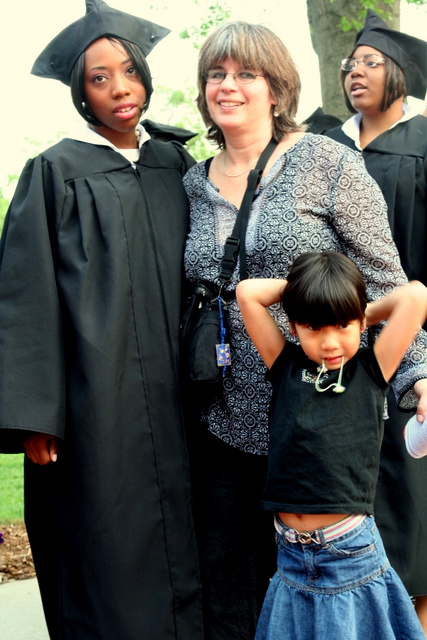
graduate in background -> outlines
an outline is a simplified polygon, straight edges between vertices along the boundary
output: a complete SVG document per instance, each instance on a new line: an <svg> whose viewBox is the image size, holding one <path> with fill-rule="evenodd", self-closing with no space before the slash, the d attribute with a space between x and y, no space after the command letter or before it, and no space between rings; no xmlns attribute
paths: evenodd
<svg viewBox="0 0 427 640"><path fill-rule="evenodd" d="M341 83L347 108L355 115L338 128L325 131L326 135L362 153L368 171L381 188L388 207L389 222L404 270L409 279L417 279L427 285L427 120L423 116L413 115L404 101L405 95L424 99L427 87L427 42L389 28L374 11L369 10L364 27L357 35L353 51L342 63ZM427 628L427 496L425 488L427 483L427 459L415 461L406 452L402 434L409 415L397 411L393 395L389 392L388 401L390 419L386 423L376 504L376 518L392 565L398 572L410 594L417 597L416 606L426 634Z"/></svg>
<svg viewBox="0 0 427 640"><path fill-rule="evenodd" d="M328 129L335 128L333 127L341 126L342 122L338 117L329 114L325 114L322 108L318 107L302 124L307 125L307 130L311 133L318 134L322 134Z"/></svg>
<svg viewBox="0 0 427 640"><path fill-rule="evenodd" d="M37 58L32 71L35 75L58 79L70 86L75 107L88 123L75 137L65 139L26 164L6 218L0 250L0 446L3 451L25 451L25 517L51 640L202 640L202 626L197 554L193 531L187 455L179 393L180 382L178 338L180 317L182 257L188 222L188 208L181 177L194 162L179 142L163 142L174 135L184 141L192 134L167 127L158 141L139 123L153 92L146 55L169 30L112 8L100 0L87 0L87 15L62 31Z"/></svg>

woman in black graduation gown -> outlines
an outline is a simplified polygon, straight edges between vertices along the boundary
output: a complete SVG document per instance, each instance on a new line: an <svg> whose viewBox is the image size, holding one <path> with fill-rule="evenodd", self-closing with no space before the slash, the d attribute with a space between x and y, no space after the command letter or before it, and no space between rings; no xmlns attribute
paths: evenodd
<svg viewBox="0 0 427 640"><path fill-rule="evenodd" d="M178 339L181 292L182 256L187 229L187 202L180 180L193 161L178 142L157 141L138 121L147 108L152 90L150 73L144 57L169 30L108 7L102 0L87 0L87 14L60 33L39 56L32 71L35 75L56 78L71 86L74 104L89 123L77 136L65 139L26 164L7 215L0 250L0 443L3 451L25 451L25 516L51 639L64 640L202 640L202 630L197 554L193 532L187 458L179 393ZM173 137L174 131L167 127L160 137Z"/></svg>
<svg viewBox="0 0 427 640"><path fill-rule="evenodd" d="M405 95L424 98L427 86L427 42L389 28L376 13L369 10L363 30L358 33L352 53L342 64L341 82L347 107L355 115L341 127L325 131L326 135L362 153L369 173L378 182L387 203L390 225L403 267L409 279L418 279L427 285L427 119L420 115L413 116L404 102ZM416 607L427 635L427 459L413 460L406 451L402 431L410 415L396 411L394 397L389 393L388 405L390 417L386 423L376 505L376 518L392 565L398 572L410 594L416 597Z"/></svg>

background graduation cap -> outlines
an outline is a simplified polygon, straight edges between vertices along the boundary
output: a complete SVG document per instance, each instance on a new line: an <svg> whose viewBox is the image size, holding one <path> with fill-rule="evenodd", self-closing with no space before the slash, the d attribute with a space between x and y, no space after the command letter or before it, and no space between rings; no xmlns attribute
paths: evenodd
<svg viewBox="0 0 427 640"><path fill-rule="evenodd" d="M92 42L106 35L116 36L129 41L140 47L145 57L149 54L156 44L170 32L170 30L154 23L109 7L103 0L86 0L86 15L68 26L52 40L37 58L31 71L32 75L60 80L69 87L72 68L80 55Z"/></svg>
<svg viewBox="0 0 427 640"><path fill-rule="evenodd" d="M364 27L357 33L354 49L363 45L373 47L393 60L401 69L405 78L407 89L407 94L420 99L424 99L427 88L427 42L404 33L391 29L373 10L368 10Z"/></svg>
<svg viewBox="0 0 427 640"><path fill-rule="evenodd" d="M335 116L329 114L325 114L322 107L318 107L310 116L303 121L303 124L309 125L308 126L307 130L311 133L319 134L324 133L328 129L334 128L342 125L342 120Z"/></svg>

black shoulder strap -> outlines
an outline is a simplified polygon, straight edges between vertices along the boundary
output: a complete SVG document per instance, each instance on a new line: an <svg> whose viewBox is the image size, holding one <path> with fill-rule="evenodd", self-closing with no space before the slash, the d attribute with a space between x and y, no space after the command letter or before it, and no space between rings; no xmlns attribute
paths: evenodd
<svg viewBox="0 0 427 640"><path fill-rule="evenodd" d="M221 271L219 277L222 284L230 280L237 260L237 255L240 255L240 280L247 279L245 239L248 222L249 214L254 195L260 181L263 172L267 163L278 143L273 138L261 154L255 168L249 172L248 179L248 185L243 198L236 220L232 233L226 240L223 259L221 265Z"/></svg>
<svg viewBox="0 0 427 640"><path fill-rule="evenodd" d="M205 168L206 176L209 176L210 167L213 160L213 156L209 158L205 161Z"/></svg>

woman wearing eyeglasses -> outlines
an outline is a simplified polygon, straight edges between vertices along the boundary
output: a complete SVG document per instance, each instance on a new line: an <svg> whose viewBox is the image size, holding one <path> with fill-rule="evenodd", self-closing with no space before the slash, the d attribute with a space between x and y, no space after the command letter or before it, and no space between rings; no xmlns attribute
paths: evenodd
<svg viewBox="0 0 427 640"><path fill-rule="evenodd" d="M424 100L427 86L427 42L391 29L372 11L368 11L365 25L357 35L353 52L342 64L341 83L347 108L355 115L341 127L329 130L325 134L362 154L367 170L379 185L388 206L388 218L404 271L410 280L417 279L427 284L427 118L413 114L403 100L410 95ZM389 394L388 403L390 418L385 423L385 433L376 504L376 518L392 565L398 572L410 594L417 597L416 608L427 635L427 499L426 495L427 475L427 459L414 460L407 454L402 435L403 428L410 416L397 411L393 396Z"/></svg>
<svg viewBox="0 0 427 640"><path fill-rule="evenodd" d="M216 156L191 168L183 179L190 204L190 229L185 252L185 272L191 285L201 280L218 285L225 240L231 234L247 183L248 175L272 138L278 143L264 170L251 207L245 242L248 277L285 278L295 257L309 251L337 250L349 256L362 272L372 300L406 280L389 229L383 197L359 155L325 137L307 133L295 121L300 89L299 74L282 41L265 26L236 22L223 25L206 39L200 53L198 71L198 106L208 128L208 137L220 148ZM266 368L248 336L234 294L240 276L238 262L225 289L228 300L231 359L217 396L202 407L201 415L188 422L195 492L195 517L201 560L206 640L253 640L257 619L266 589L277 565L272 515L259 509L266 474L268 446L268 415L271 392L270 382L265 381ZM419 348L411 348L395 384L398 397L403 397L416 380L418 393L424 389L426 372L424 361L425 334L421 334ZM284 312L273 306L270 311L287 338L293 341ZM189 399L192 406L199 400L200 392L194 388Z"/></svg>

